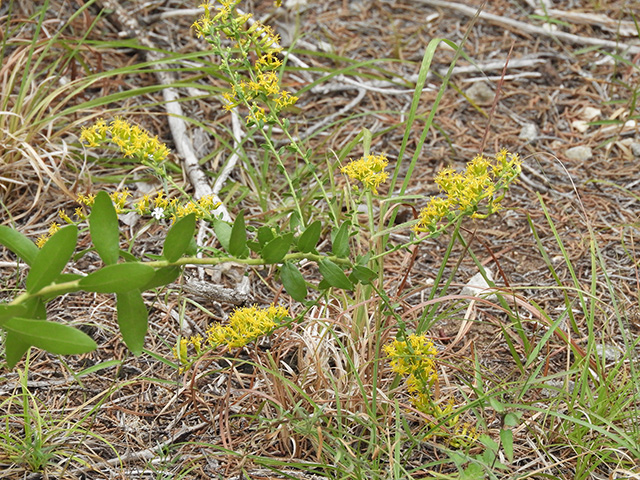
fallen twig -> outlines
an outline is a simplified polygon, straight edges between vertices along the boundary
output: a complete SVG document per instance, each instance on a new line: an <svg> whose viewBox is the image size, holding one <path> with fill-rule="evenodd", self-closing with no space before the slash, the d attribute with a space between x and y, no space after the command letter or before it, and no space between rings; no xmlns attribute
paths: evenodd
<svg viewBox="0 0 640 480"><path fill-rule="evenodd" d="M560 39L572 43L582 45L588 45L612 48L629 52L635 54L640 53L640 45L631 45L619 42L609 40L580 36L558 31L553 32L540 27L497 15L484 12L480 12L478 17L496 24L513 28L516 33L521 32ZM453 2L440 0L416 0L422 3L435 7L450 9L458 11L468 16L475 16L477 12L476 8Z"/></svg>

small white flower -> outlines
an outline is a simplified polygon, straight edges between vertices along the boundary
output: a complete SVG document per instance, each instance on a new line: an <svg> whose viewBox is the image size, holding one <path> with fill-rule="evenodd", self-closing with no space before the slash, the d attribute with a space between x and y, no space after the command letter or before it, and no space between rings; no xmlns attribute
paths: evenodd
<svg viewBox="0 0 640 480"><path fill-rule="evenodd" d="M164 209L160 207L156 207L151 214L156 220L160 220L160 219L164 218Z"/></svg>

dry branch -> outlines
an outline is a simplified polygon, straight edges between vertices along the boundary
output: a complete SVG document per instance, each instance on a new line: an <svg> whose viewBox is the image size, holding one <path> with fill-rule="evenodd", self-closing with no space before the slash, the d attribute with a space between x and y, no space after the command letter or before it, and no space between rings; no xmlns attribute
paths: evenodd
<svg viewBox="0 0 640 480"><path fill-rule="evenodd" d="M483 19L495 24L512 28L515 33L521 32L559 39L578 45L587 45L611 48L628 52L634 54L640 53L640 45L632 45L609 40L580 36L558 31L555 32L549 31L543 28L501 16L480 11L479 18ZM475 16L477 12L477 8L467 6L462 4L440 0L417 0L417 1L431 6L455 10L471 17Z"/></svg>

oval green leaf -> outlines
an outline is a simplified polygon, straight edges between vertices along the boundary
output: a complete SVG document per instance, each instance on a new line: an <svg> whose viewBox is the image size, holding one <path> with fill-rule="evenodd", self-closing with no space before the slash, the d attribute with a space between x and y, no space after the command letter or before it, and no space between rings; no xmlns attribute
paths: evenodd
<svg viewBox="0 0 640 480"><path fill-rule="evenodd" d="M175 262L183 255L188 248L195 231L196 217L194 212L188 215L179 219L170 229L165 240L163 248L163 256L170 262Z"/></svg>
<svg viewBox="0 0 640 480"><path fill-rule="evenodd" d="M123 337L124 342L134 355L140 355L142 352L145 338L148 326L148 313L142 297L138 289L126 292L118 293L117 298L117 319L120 331Z"/></svg>
<svg viewBox="0 0 640 480"><path fill-rule="evenodd" d="M5 356L8 368L13 369L31 346L28 342L26 342L17 334L7 331L5 339Z"/></svg>
<svg viewBox="0 0 640 480"><path fill-rule="evenodd" d="M79 285L83 290L92 292L103 293L118 293L127 292L135 289L139 289L150 282L154 275L155 271L152 267L141 263L121 263L107 266L87 276L80 280Z"/></svg>
<svg viewBox="0 0 640 480"><path fill-rule="evenodd" d="M27 310L26 306L23 304L12 305L4 304L0 306L0 326L7 320L14 317L19 316L23 316Z"/></svg>
<svg viewBox="0 0 640 480"><path fill-rule="evenodd" d="M351 275L349 277L354 283L357 282L364 284L370 284L372 280L376 279L376 273L372 270L366 267L362 266L355 266L352 271Z"/></svg>
<svg viewBox="0 0 640 480"><path fill-rule="evenodd" d="M347 290L351 290L353 286L351 282L347 277L343 270L335 263L328 259L321 259L318 264L319 270L322 276L330 286Z"/></svg>
<svg viewBox="0 0 640 480"><path fill-rule="evenodd" d="M263 226L258 229L257 234L257 238L259 243L262 248L269 242L275 238L274 232L272 228L267 226Z"/></svg>
<svg viewBox="0 0 640 480"><path fill-rule="evenodd" d="M149 290L163 286L173 282L177 279L181 272L183 268L176 266L169 266L156 269L153 276L150 281L143 286L140 290L143 291Z"/></svg>
<svg viewBox="0 0 640 480"><path fill-rule="evenodd" d="M233 256L239 258L243 258L247 256L248 252L248 248L246 244L247 240L246 230L246 226L244 218L244 213L242 210L238 215L232 227L229 244L228 252Z"/></svg>
<svg viewBox="0 0 640 480"><path fill-rule="evenodd" d="M267 264L280 263L289 251L293 240L293 233L287 233L268 242L262 250L261 255L264 260Z"/></svg>
<svg viewBox="0 0 640 480"><path fill-rule="evenodd" d="M299 302L304 302L307 295L307 289L305 281L302 275L296 266L289 262L285 262L282 266L280 272L281 276L281 280L286 291L293 299Z"/></svg>
<svg viewBox="0 0 640 480"><path fill-rule="evenodd" d="M37 347L54 354L67 355L87 353L96 349L97 345L93 339L83 332L73 327L49 321L28 319L16 317L6 321L3 327L6 331L13 333L13 336L24 344Z"/></svg>
<svg viewBox="0 0 640 480"><path fill-rule="evenodd" d="M230 243L232 228L229 224L223 221L218 219L214 219L213 224L213 228L217 238L220 243L224 249L228 252Z"/></svg>
<svg viewBox="0 0 640 480"><path fill-rule="evenodd" d="M29 265L31 265L40 251L33 241L18 231L7 226L2 225L0 228L0 244L2 244Z"/></svg>
<svg viewBox="0 0 640 480"><path fill-rule="evenodd" d="M344 222L335 234L332 243L332 251L334 255L340 258L346 258L349 253L349 231L351 226L350 222Z"/></svg>
<svg viewBox="0 0 640 480"><path fill-rule="evenodd" d="M321 222L317 220L307 227L303 233L299 237L297 244L299 250L304 253L314 252L317 244L319 240L321 234L322 226Z"/></svg>
<svg viewBox="0 0 640 480"><path fill-rule="evenodd" d="M46 320L46 304L42 297L31 297L21 304L25 306L26 310L25 314L20 316L24 318L30 318L40 320Z"/></svg>
<svg viewBox="0 0 640 480"><path fill-rule="evenodd" d="M77 239L77 227L70 225L59 229L46 243L38 253L31 266L31 269L26 279L26 288L28 293L35 293L44 287L52 283L59 275L71 257L75 248Z"/></svg>
<svg viewBox="0 0 640 480"><path fill-rule="evenodd" d="M119 254L119 227L117 214L110 197L106 192L100 191L96 196L89 218L89 227L92 241L100 257L106 266L117 263Z"/></svg>

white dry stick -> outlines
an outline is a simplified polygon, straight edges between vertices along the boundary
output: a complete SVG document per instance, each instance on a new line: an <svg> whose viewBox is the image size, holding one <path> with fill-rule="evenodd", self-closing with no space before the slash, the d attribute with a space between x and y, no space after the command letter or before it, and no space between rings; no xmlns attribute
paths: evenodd
<svg viewBox="0 0 640 480"><path fill-rule="evenodd" d="M181 118L183 114L181 107L178 101L178 95L175 89L171 88L163 89L163 96L166 102L165 107L169 115L168 120L176 148L182 158L183 166L188 177L195 190L195 197L200 198L208 195L212 195L215 203L220 202L220 206L212 212L214 215L219 216L225 221L231 221L231 217L210 185L207 177L200 167L198 158L196 156L191 142L186 133L186 127L185 123ZM168 72L157 72L165 76Z"/></svg>
<svg viewBox="0 0 640 480"><path fill-rule="evenodd" d="M234 108L231 112L232 124L232 132L234 143L234 150L220 172L213 186L212 191L215 196L219 193L231 172L239 159L239 156L237 152L239 146L244 135L237 109Z"/></svg>
<svg viewBox="0 0 640 480"><path fill-rule="evenodd" d="M361 102L365 95L367 90L363 88L358 88L358 95L350 102L338 111L326 117L321 121L306 129L304 133L299 136L296 140L302 140L307 138L311 135L317 130L328 124L338 117L346 113L356 106L357 104Z"/></svg>
<svg viewBox="0 0 640 480"><path fill-rule="evenodd" d="M547 16L556 18L578 24L594 25L607 31L627 37L637 37L638 32L634 23L630 21L621 21L609 18L605 15L553 9L550 8L545 10L541 9L536 9L535 14L546 17Z"/></svg>
<svg viewBox="0 0 640 480"><path fill-rule="evenodd" d="M510 27L517 31L532 34L560 39L574 44L583 45L589 45L612 48L634 54L640 53L640 45L632 45L604 39L595 38L580 36L558 31L551 32L543 28L515 20L481 11L478 17L496 24ZM449 1L439 0L415 0L431 6L455 10L472 17L477 14L477 8Z"/></svg>

